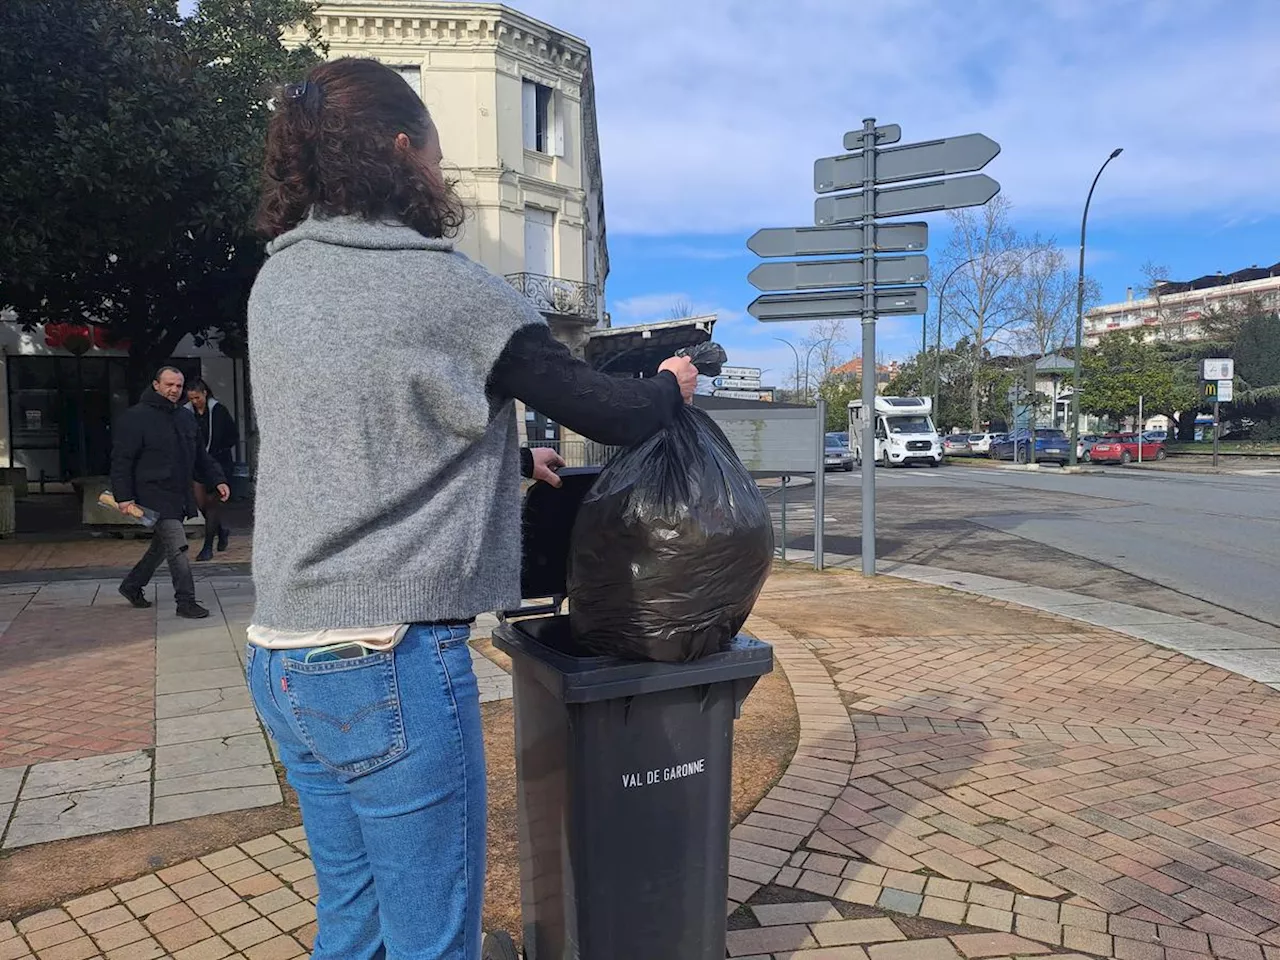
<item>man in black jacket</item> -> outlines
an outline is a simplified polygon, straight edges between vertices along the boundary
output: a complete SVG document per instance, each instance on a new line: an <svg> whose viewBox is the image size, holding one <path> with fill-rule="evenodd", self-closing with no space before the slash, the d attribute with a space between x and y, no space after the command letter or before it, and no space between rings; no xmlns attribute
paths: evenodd
<svg viewBox="0 0 1280 960"><path fill-rule="evenodd" d="M113 493L122 513L129 513L136 503L159 514L149 549L119 587L120 592L135 608L151 607L143 594L162 559L168 561L180 618L199 619L209 616L209 611L196 602L184 520L197 515L192 479L198 476L215 488L220 499L226 501L230 493L221 467L197 441L197 426L193 413L178 403L183 398L184 374L167 365L158 371L150 391L123 415L116 428L113 445L111 478Z"/></svg>

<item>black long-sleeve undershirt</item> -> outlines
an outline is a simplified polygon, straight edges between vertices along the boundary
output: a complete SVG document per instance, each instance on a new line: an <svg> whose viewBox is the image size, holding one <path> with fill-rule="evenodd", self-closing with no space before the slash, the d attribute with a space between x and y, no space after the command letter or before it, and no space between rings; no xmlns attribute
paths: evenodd
<svg viewBox="0 0 1280 960"><path fill-rule="evenodd" d="M488 388L494 396L516 398L548 418L596 442L614 446L629 446L640 442L671 423L683 400L675 375L665 371L649 379L628 379L611 377L574 358L567 348L552 338L548 326L533 323L513 335L491 371Z"/></svg>

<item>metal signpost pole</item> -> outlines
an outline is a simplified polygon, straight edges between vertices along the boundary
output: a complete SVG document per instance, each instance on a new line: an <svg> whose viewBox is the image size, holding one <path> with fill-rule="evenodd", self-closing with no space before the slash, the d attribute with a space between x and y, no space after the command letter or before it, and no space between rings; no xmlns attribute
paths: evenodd
<svg viewBox="0 0 1280 960"><path fill-rule="evenodd" d="M1138 415L1138 461L1141 465L1143 461L1143 436L1144 414L1144 396L1139 394Z"/></svg>
<svg viewBox="0 0 1280 960"><path fill-rule="evenodd" d="M814 480L814 568L820 571L824 569L824 550L825 488L825 451L826 401L819 398L816 407L816 470Z"/></svg>
<svg viewBox="0 0 1280 960"><path fill-rule="evenodd" d="M867 205L863 228L864 295L862 317L862 375L861 394L865 416L862 442L863 450L871 452L870 462L864 454L861 484L861 512L862 516L861 567L864 576L875 576L876 542L875 492L876 470L875 447L876 348L875 271L875 199L877 134L874 118L866 118L863 125L862 146L865 162L863 189Z"/></svg>
<svg viewBox="0 0 1280 960"><path fill-rule="evenodd" d="M781 558L784 563L787 559L787 535L786 531L787 485L789 477L784 474L781 478L781 518L780 522L781 532Z"/></svg>
<svg viewBox="0 0 1280 960"><path fill-rule="evenodd" d="M1212 461L1213 467L1217 468L1219 459L1219 441L1220 427L1219 423L1220 409L1220 402L1215 393L1213 416L1213 457Z"/></svg>
<svg viewBox="0 0 1280 960"><path fill-rule="evenodd" d="M862 325L862 437L859 446L862 465L862 572L870 577L875 575L876 321L883 317L922 315L921 392L927 351L927 257L877 257L880 253L922 251L927 247L927 223L878 222L882 219L982 205L998 193L1001 185L986 175L954 176L980 170L999 153L999 145L981 133L896 146L903 136L899 124L876 125L874 119L865 119L862 128L844 134L845 154L817 159L814 165L814 227L761 229L746 242L749 249L764 259L841 255L843 259L764 263L752 270L747 280L764 293L748 304L747 312L762 323L859 317ZM935 393L940 395L941 313L940 309L938 355L935 359ZM816 523L815 563L821 564L821 523Z"/></svg>

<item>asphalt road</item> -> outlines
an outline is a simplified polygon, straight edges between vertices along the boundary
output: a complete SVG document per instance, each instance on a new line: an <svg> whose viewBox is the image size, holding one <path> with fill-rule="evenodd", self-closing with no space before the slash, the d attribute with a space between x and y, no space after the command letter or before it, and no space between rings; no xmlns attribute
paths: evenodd
<svg viewBox="0 0 1280 960"><path fill-rule="evenodd" d="M1050 468L1036 473L958 466L877 471L878 557L988 574L1168 611L1273 639L1280 639L1280 471L1249 474L1193 474L1115 467L1096 474L1067 475ZM826 549L856 556L861 551L860 474L827 474ZM788 543L792 548L812 547L812 488L791 491L788 510ZM780 512L778 495L773 495L775 518Z"/></svg>

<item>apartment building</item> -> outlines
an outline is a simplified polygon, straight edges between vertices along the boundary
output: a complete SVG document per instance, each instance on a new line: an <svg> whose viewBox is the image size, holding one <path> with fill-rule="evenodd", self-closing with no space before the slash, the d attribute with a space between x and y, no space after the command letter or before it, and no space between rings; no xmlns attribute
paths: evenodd
<svg viewBox="0 0 1280 960"><path fill-rule="evenodd" d="M503 276L532 301L547 318L555 335L581 355L591 329L605 324L604 287L609 268L590 50L583 41L501 4L410 0L334 0L320 3L316 14L330 57L369 56L395 68L423 98L439 130L448 173L455 176L469 216L457 244L464 253Z"/></svg>
<svg viewBox="0 0 1280 960"><path fill-rule="evenodd" d="M1273 309L1280 307L1280 263L1267 267L1254 266L1228 274L1218 273L1183 282L1169 281L1159 283L1151 295L1135 299L1132 288L1128 289L1125 301L1094 308L1084 318L1083 340L1086 345L1095 346L1102 335L1118 330L1142 330L1147 337L1159 337L1174 340L1195 340L1203 337L1202 319L1214 310L1236 305L1251 297L1257 297Z"/></svg>

